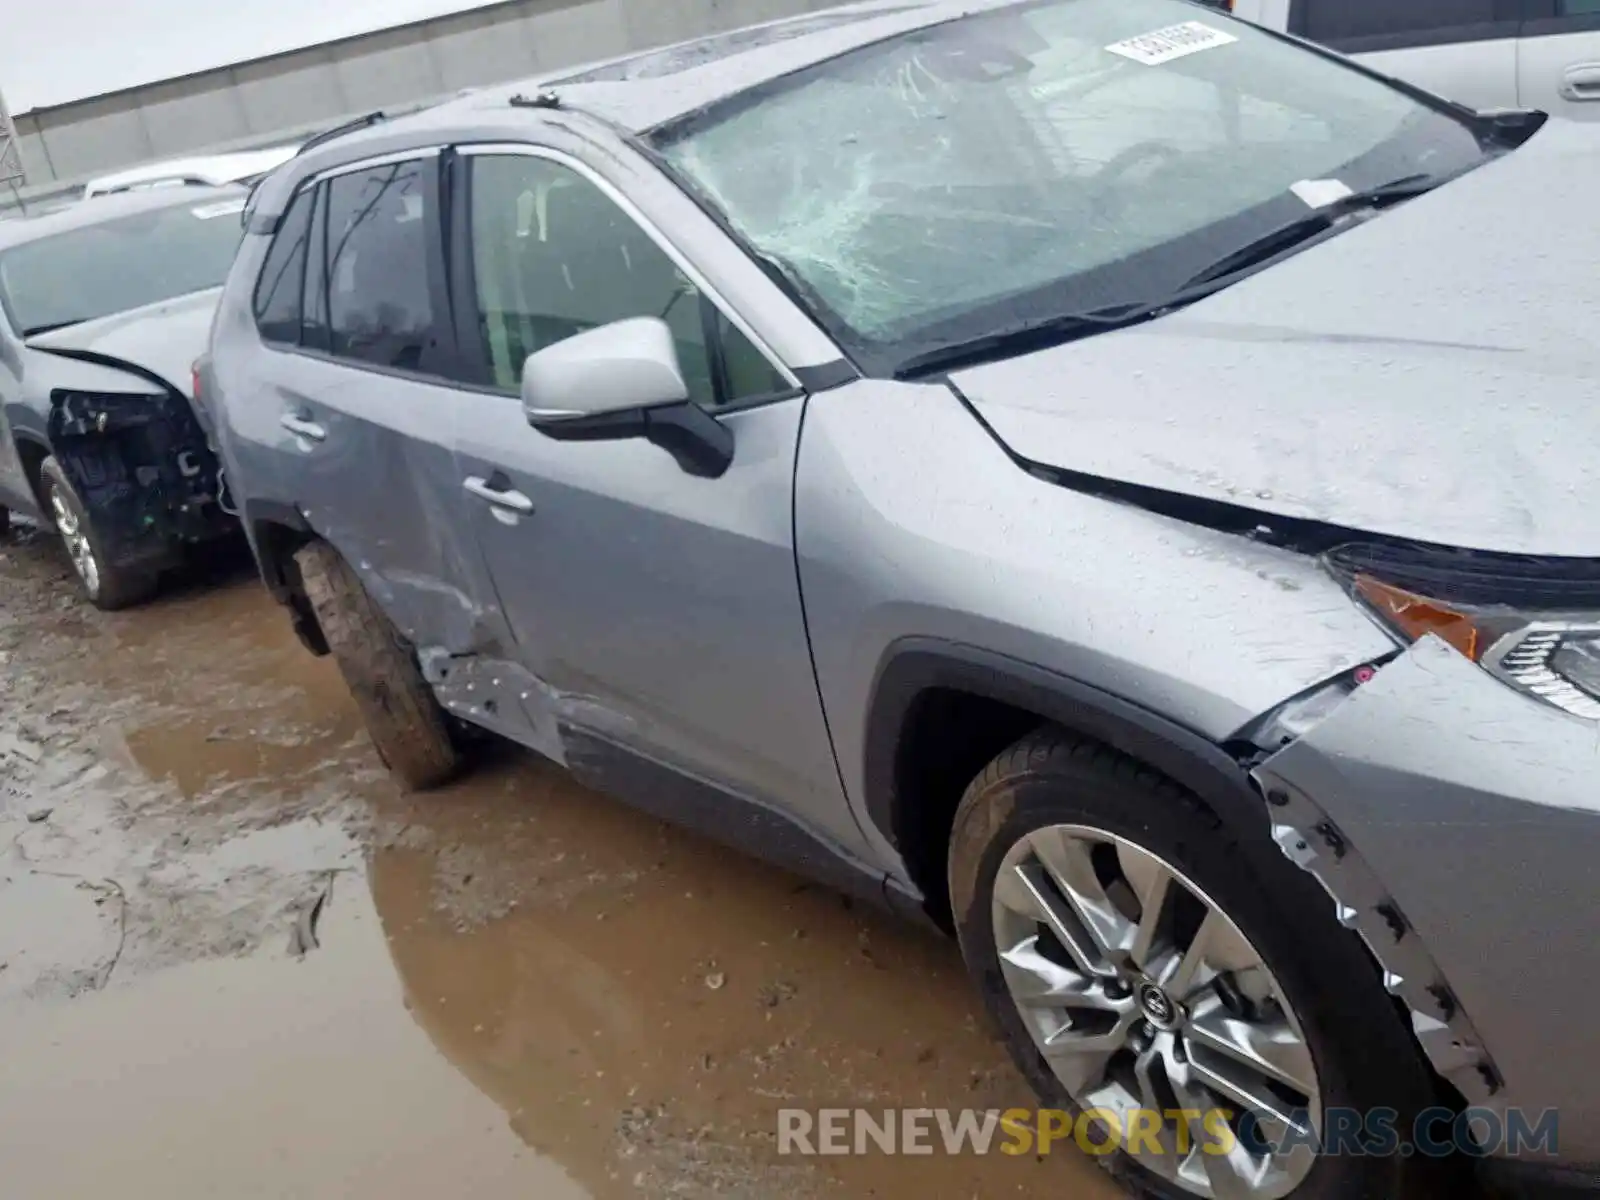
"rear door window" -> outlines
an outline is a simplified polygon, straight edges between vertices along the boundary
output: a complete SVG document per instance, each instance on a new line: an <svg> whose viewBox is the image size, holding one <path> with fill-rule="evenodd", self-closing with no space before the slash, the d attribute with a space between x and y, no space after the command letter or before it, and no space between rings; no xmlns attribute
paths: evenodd
<svg viewBox="0 0 1600 1200"><path fill-rule="evenodd" d="M433 226L435 159L426 158L350 172L328 181L326 253L329 352L341 358L378 367L420 372L433 371L438 349L435 327L435 294L433 263L436 244Z"/></svg>
<svg viewBox="0 0 1600 1200"><path fill-rule="evenodd" d="M277 233L264 261L254 292L254 310L260 335L265 341L291 345L299 344L302 318L302 295L306 271L307 252L315 191L307 188L296 197L280 222Z"/></svg>

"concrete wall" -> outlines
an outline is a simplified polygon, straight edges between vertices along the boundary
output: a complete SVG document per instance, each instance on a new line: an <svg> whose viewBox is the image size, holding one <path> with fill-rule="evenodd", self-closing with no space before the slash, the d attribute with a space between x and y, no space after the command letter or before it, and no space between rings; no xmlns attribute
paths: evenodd
<svg viewBox="0 0 1600 1200"><path fill-rule="evenodd" d="M832 6L838 0L515 0L501 5L47 109L16 116L28 196L45 196L107 171L200 150L265 145L288 134L336 123L340 117L450 93L460 88L496 83L756 22Z"/></svg>

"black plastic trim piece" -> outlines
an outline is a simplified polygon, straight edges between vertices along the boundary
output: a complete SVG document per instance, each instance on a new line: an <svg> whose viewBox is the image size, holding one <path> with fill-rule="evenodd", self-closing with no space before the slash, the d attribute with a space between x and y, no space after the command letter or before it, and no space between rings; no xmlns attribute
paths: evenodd
<svg viewBox="0 0 1600 1200"><path fill-rule="evenodd" d="M720 478L732 463L735 451L735 438L729 429L693 402L684 401L673 404L534 423L534 428L552 440L574 442L611 441L643 438L667 451L687 474L705 478Z"/></svg>
<svg viewBox="0 0 1600 1200"><path fill-rule="evenodd" d="M263 551L262 541L264 529L275 527L288 530L306 540L314 536L314 531L299 509L292 505L276 501L254 500L243 503L240 519L247 533L252 553L263 582L276 600L288 610L293 631L303 647L314 656L323 657L331 651L307 599L282 572L284 562L275 554Z"/></svg>
<svg viewBox="0 0 1600 1200"><path fill-rule="evenodd" d="M806 394L815 394L846 385L861 378L860 373L847 361L841 358L829 363L790 369Z"/></svg>
<svg viewBox="0 0 1600 1200"><path fill-rule="evenodd" d="M885 838L898 848L912 798L897 793L897 763L901 740L918 696L931 689L952 689L1004 703L1097 740L1155 769L1194 793L1234 828L1265 834L1268 827L1266 808L1242 767L1218 745L1199 734L1099 688L1024 661L964 644L920 637L899 640L887 650L874 683L864 743L864 773L867 814Z"/></svg>
<svg viewBox="0 0 1600 1200"><path fill-rule="evenodd" d="M778 808L734 794L721 787L587 730L563 721L560 729L571 772L581 781L636 808L673 823L695 829L709 837L857 897L913 912L887 891L883 871L861 861Z"/></svg>
<svg viewBox="0 0 1600 1200"><path fill-rule="evenodd" d="M296 158L339 137L379 124L389 119L388 115L384 111L376 110L314 134L300 145L296 153Z"/></svg>
<svg viewBox="0 0 1600 1200"><path fill-rule="evenodd" d="M1589 610L1600 606L1600 559L1542 557L1414 544L1399 544L1360 537L1329 552L1326 561L1338 576L1347 581L1359 574L1369 574L1381 580L1434 599L1466 605L1517 605L1539 610Z"/></svg>

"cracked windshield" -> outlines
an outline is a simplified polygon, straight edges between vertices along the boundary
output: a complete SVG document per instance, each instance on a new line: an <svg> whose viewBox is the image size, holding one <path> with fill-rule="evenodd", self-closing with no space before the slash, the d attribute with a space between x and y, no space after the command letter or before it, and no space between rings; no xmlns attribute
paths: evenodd
<svg viewBox="0 0 1600 1200"><path fill-rule="evenodd" d="M865 48L782 79L659 135L668 159L756 252L778 265L843 338L872 361L1003 327L1024 316L1156 299L1248 231L1264 229L1294 183L1337 177L1363 186L1386 181L1388 168L1422 162L1437 171L1478 157L1476 141L1458 125L1403 94L1241 24L1183 29L1177 42L1142 43L1138 35L1181 24L1196 14L1176 0L1070 0L1000 9Z"/></svg>
<svg viewBox="0 0 1600 1200"><path fill-rule="evenodd" d="M1600 962L1593 922L1600 843L1600 222L1600 0L272 0L5 0L0 76L0 1200L1600 1200Z"/></svg>

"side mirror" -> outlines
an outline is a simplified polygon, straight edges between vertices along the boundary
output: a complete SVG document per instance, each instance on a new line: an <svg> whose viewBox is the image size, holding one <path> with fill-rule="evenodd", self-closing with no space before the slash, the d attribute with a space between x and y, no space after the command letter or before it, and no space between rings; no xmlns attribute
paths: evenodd
<svg viewBox="0 0 1600 1200"><path fill-rule="evenodd" d="M731 431L691 401L669 326L658 317L641 317L618 321L574 335L529 356L522 371L522 404L531 427L558 441L589 441L643 438L669 451L688 474L718 478L733 460L734 440Z"/></svg>

